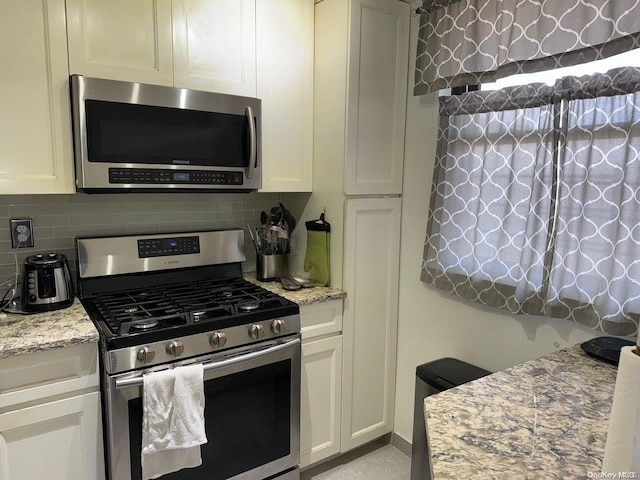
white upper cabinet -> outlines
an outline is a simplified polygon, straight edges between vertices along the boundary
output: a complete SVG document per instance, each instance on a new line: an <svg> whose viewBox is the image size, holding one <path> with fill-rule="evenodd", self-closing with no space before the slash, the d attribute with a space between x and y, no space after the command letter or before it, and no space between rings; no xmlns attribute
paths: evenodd
<svg viewBox="0 0 640 480"><path fill-rule="evenodd" d="M256 97L256 65L255 0L173 0L173 13L174 83L176 87L218 92L252 97Z"/></svg>
<svg viewBox="0 0 640 480"><path fill-rule="evenodd" d="M255 0L123 0L67 0L70 73L111 79L164 85L245 96L256 97Z"/></svg>
<svg viewBox="0 0 640 480"><path fill-rule="evenodd" d="M307 192L312 190L313 136L314 0L135 0L67 0L70 73L102 78L154 84L260 98L262 102L262 134L263 192Z"/></svg>
<svg viewBox="0 0 640 480"><path fill-rule="evenodd" d="M3 13L0 17L0 63L4 67L0 79L0 103L2 110L0 117L0 194L63 193L74 193L73 154L71 140L71 122L69 98L65 12L64 0L4 0L2 4Z"/></svg>
<svg viewBox="0 0 640 480"><path fill-rule="evenodd" d="M349 66L346 127L347 131L345 173L345 191L346 195L371 194L402 194L402 183L409 44L409 4L396 0L354 0L351 4Z"/></svg>
<svg viewBox="0 0 640 480"><path fill-rule="evenodd" d="M71 72L93 77L173 86L172 20L171 15L171 0L137 0L133 3L129 0L67 0L67 25L69 40L69 64Z"/></svg>
<svg viewBox="0 0 640 480"><path fill-rule="evenodd" d="M313 135L313 56L314 0L256 0L257 40L257 96L262 99L262 126L263 192L297 192L312 191Z"/></svg>

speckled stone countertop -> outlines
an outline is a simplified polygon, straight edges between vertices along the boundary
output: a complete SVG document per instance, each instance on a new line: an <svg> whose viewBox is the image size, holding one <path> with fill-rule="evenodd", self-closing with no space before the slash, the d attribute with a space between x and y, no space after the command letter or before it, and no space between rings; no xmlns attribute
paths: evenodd
<svg viewBox="0 0 640 480"><path fill-rule="evenodd" d="M70 308L30 315L0 314L0 359L17 355L22 355L55 348L67 347L85 343L98 342L99 334L77 298ZM245 278L273 292L281 295L301 305L314 303L346 297L346 293L340 289L325 287L314 287L291 291L284 290L278 282L258 282L255 278L255 274L247 274Z"/></svg>
<svg viewBox="0 0 640 480"><path fill-rule="evenodd" d="M98 332L77 298L72 306L64 309L30 315L0 314L0 359L17 355L22 355L50 349L68 347L84 343L98 342L99 338Z"/></svg>
<svg viewBox="0 0 640 480"><path fill-rule="evenodd" d="M279 282L263 282L256 280L255 273L244 273L244 278L272 292L282 296L300 305L304 305L322 302L330 300L346 298L347 294L346 292L337 288L329 287L320 287L302 288L298 290L285 290Z"/></svg>
<svg viewBox="0 0 640 480"><path fill-rule="evenodd" d="M617 371L616 367L589 357L576 345L426 398L425 403L425 415L434 476L435 480L464 478L513 480L518 479L589 479L589 472L600 473Z"/></svg>

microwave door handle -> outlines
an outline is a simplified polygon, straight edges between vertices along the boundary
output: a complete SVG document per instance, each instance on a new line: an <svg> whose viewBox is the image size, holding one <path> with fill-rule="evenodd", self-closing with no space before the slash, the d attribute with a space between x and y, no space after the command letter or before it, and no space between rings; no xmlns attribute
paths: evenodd
<svg viewBox="0 0 640 480"><path fill-rule="evenodd" d="M257 160L257 149L256 126L254 121L254 117L252 109L249 105L245 109L245 115L247 118L249 126L249 165L247 169L246 176L247 180L253 178L254 172L256 168Z"/></svg>
<svg viewBox="0 0 640 480"><path fill-rule="evenodd" d="M258 351L240 355L224 360L217 362L204 363L203 366L204 373L235 365L246 361L260 358L284 350L301 343L300 339L296 338L295 340L290 341ZM138 376L116 380L115 385L116 389L120 389L134 387L139 387L143 386L143 373Z"/></svg>

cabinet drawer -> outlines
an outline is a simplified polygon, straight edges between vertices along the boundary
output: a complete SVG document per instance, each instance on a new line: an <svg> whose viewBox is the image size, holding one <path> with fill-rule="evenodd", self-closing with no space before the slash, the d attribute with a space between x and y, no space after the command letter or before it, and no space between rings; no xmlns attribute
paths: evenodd
<svg viewBox="0 0 640 480"><path fill-rule="evenodd" d="M93 388L97 390L99 384L98 367L97 343L89 343L66 348L54 349L36 353L9 357L0 360L0 411L14 405L41 399L52 396L60 395L79 390Z"/></svg>
<svg viewBox="0 0 640 480"><path fill-rule="evenodd" d="M339 332L342 330L342 319L343 299L337 299L323 302L300 306L300 311L302 340L328 334Z"/></svg>

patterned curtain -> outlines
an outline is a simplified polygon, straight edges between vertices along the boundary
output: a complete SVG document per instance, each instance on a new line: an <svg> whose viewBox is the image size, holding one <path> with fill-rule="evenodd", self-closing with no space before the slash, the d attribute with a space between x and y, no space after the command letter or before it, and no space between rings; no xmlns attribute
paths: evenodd
<svg viewBox="0 0 640 480"><path fill-rule="evenodd" d="M453 294L518 314L524 313L570 319L611 335L633 335L637 330L640 311L640 92L640 69L625 68L588 77L560 79L555 86L531 85L495 91L474 92L440 99L440 125L421 280Z"/></svg>
<svg viewBox="0 0 640 480"><path fill-rule="evenodd" d="M557 89L565 104L559 161L560 179L552 265L544 313L548 316L571 319L615 336L635 334L640 312L640 92L640 76L636 69L619 69L606 74L580 78L568 77L560 81Z"/></svg>
<svg viewBox="0 0 640 480"><path fill-rule="evenodd" d="M421 16L417 52L414 94L420 95L444 88L490 82L509 75L547 70L574 65L604 58L640 47L640 0L425 0Z"/></svg>

